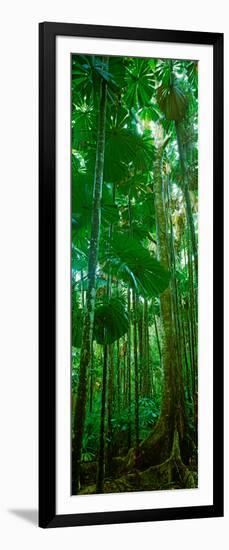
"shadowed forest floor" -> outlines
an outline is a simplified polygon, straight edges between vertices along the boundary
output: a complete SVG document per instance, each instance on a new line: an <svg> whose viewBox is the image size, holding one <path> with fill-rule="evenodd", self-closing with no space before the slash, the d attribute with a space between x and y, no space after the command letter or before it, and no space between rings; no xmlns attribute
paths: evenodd
<svg viewBox="0 0 229 550"><path fill-rule="evenodd" d="M110 475L105 476L104 480L103 493L129 492L134 491L144 491L167 490L198 488L198 479L197 468L194 468L194 464L188 467L182 462L180 454L178 434L175 434L172 451L170 457L162 463L142 470L135 468L131 468L130 464L134 458L134 453L129 452L127 457L122 457L114 458L110 470ZM82 485L79 494L92 494L96 493L96 485L94 481L97 473L97 465L95 461L90 463L85 463L81 465L81 479Z"/></svg>

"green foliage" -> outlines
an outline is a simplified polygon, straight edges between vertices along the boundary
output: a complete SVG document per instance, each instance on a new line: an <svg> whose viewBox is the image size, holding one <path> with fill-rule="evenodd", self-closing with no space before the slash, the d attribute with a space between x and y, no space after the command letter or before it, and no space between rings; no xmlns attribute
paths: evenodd
<svg viewBox="0 0 229 550"><path fill-rule="evenodd" d="M95 313L95 317L94 336L97 342L102 345L109 344L113 343L124 335L128 330L128 315L125 304L122 298L113 296L109 298L105 296L102 300L96 303Z"/></svg>
<svg viewBox="0 0 229 550"><path fill-rule="evenodd" d="M125 127L125 119L107 129L107 135L105 151L105 155L104 176L106 181L113 181L117 182L123 179L128 172L127 169L133 163L135 171L148 169L152 163L153 153L153 143L151 137L138 134L132 129Z"/></svg>
<svg viewBox="0 0 229 550"><path fill-rule="evenodd" d="M92 55L93 56L79 55L73 55L72 72L72 80L73 92L78 94L82 94L87 101L92 99L95 100L98 98L101 76L110 85L111 89L116 88L117 86L110 72L109 72L107 60L105 56L102 58ZM73 100L74 102L74 95Z"/></svg>
<svg viewBox="0 0 229 550"><path fill-rule="evenodd" d="M178 85L173 83L166 86L162 84L159 88L157 94L158 104L168 120L178 121L182 120L185 114L187 107L187 98Z"/></svg>
<svg viewBox="0 0 229 550"><path fill-rule="evenodd" d="M94 337L99 345L111 344L123 336L128 330L128 314L126 309L126 305L122 297L113 296L109 298L106 296L96 301L95 309L94 330ZM77 302L74 302L72 310L72 345L76 348L80 348L82 341L82 333L84 313L83 309L79 306Z"/></svg>
<svg viewBox="0 0 229 550"><path fill-rule="evenodd" d="M76 230L81 231L86 229L90 230L92 211L93 183L93 174L89 172L85 173L80 173L73 174L74 177L73 182L72 207L72 218ZM106 224L118 222L119 214L117 206L113 203L112 196L112 191L110 186L108 183L103 185L102 201L101 205L102 223Z"/></svg>
<svg viewBox="0 0 229 550"><path fill-rule="evenodd" d="M155 77L153 72L147 59L135 58L128 63L125 80L126 82L126 91L124 96L126 103L138 109L140 107L144 107L149 104L154 92L155 81Z"/></svg>
<svg viewBox="0 0 229 550"><path fill-rule="evenodd" d="M139 411L140 425L140 429L141 439L144 439L152 429L158 419L160 411L158 400L153 399L145 397L141 397L139 400Z"/></svg>
<svg viewBox="0 0 229 550"><path fill-rule="evenodd" d="M86 144L89 139L90 141L92 136L91 134L93 131L95 139L96 119L96 115L92 99L88 103L83 99L79 96L77 99L77 103L73 105L73 112L72 116L73 120L72 139L72 148L82 148Z"/></svg>
<svg viewBox="0 0 229 550"><path fill-rule="evenodd" d="M146 297L154 296L163 292L167 287L169 283L170 275L157 260L149 250L145 248L136 240L129 236L124 235L120 233L115 235L109 242L109 247L107 252L104 256L103 270L107 272L111 271L117 278L129 284L139 294Z"/></svg>
<svg viewBox="0 0 229 550"><path fill-rule="evenodd" d="M195 402L197 391L197 300L198 282L195 277L194 260L184 194L184 180L179 157L175 122L179 121L179 129L184 151L185 170L191 206L191 215L197 238L198 182L198 65L196 61L95 56L73 54L72 59L72 342L72 393L75 400L79 380L83 322L88 303L87 294L91 273L88 266L92 244L91 222L94 209L93 200L101 83L107 83L104 164L102 168L102 198L96 206L99 223L99 249L95 261L95 284L93 288L95 300L92 352L85 377L86 406L81 459L87 472L91 462L95 470L99 458L102 424L101 403L105 398L104 429L104 467L106 475L112 477L110 457L125 457L130 448L137 448L136 411L138 407L139 442L151 435L160 415L165 378L164 367L164 329L161 302L164 291L169 287L171 296L172 318L177 359L181 366L184 388L184 401L181 405L187 423L180 425L192 442L196 436ZM161 194L165 220L169 271L158 260L158 217L155 202L155 185L156 161L160 144L169 135L161 162ZM107 354L105 394L103 388L106 350ZM91 483L97 482L95 473Z"/></svg>
<svg viewBox="0 0 229 550"><path fill-rule="evenodd" d="M81 347L82 339L83 319L83 312L82 308L79 308L77 303L76 302L73 306L72 311L72 344L75 348L79 348Z"/></svg>

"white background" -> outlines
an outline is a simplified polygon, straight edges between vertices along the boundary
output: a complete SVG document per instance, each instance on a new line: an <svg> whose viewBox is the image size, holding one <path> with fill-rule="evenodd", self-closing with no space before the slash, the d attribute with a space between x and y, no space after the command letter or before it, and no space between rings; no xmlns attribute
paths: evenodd
<svg viewBox="0 0 229 550"><path fill-rule="evenodd" d="M192 30L225 32L226 74L225 98L228 98L228 13L226 0L210 3L194 0L190 3L179 0L165 0L161 3L144 0L137 4L129 0L116 0L112 3L104 0L79 2L71 0L40 0L36 3L22 0L7 3L1 11L0 114L1 147L0 210L0 242L1 262L0 279L1 378L0 383L0 474L1 521L0 538L2 548L7 550L19 545L26 550L70 547L77 545L88 549L123 548L127 545L133 549L143 546L174 550L199 548L203 544L209 548L227 549L229 528L228 495L228 475L226 475L226 514L224 519L220 518L173 522L73 528L44 531L36 528L37 486L37 295L37 172L38 34L38 22L43 20L133 26L143 26ZM226 349L226 380L225 393L228 401L229 379L227 374L228 354ZM226 248L229 243L229 222L226 218ZM229 194L226 186L225 211L229 209ZM229 278L229 265L227 256L225 280ZM228 110L226 101L224 122L228 123ZM226 128L225 152L228 152L228 136ZM226 418L226 435L228 432L228 404ZM229 307L229 296L226 288L225 299ZM226 160L225 181L228 175L228 164ZM226 330L228 334L228 313L226 319ZM226 465L229 460L226 452ZM228 452L228 434L226 442Z"/></svg>

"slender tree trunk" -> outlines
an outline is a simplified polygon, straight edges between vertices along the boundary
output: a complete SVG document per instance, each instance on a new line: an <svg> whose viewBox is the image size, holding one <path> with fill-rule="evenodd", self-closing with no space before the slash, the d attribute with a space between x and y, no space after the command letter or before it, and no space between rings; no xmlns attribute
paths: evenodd
<svg viewBox="0 0 229 550"><path fill-rule="evenodd" d="M138 325L138 332L139 352L139 392L142 397L143 395L143 318L142 311L139 312Z"/></svg>
<svg viewBox="0 0 229 550"><path fill-rule="evenodd" d="M103 378L102 383L101 415L100 418L101 423L100 428L99 452L98 461L97 481L96 486L96 493L104 493L104 485L105 463L104 457L105 455L105 429L106 407L106 401L107 381L108 351L108 347L106 344L104 347Z"/></svg>
<svg viewBox="0 0 229 550"><path fill-rule="evenodd" d="M85 302L84 297L84 291L83 276L83 272L81 269L80 273L80 277L81 289L81 296L82 308L84 309Z"/></svg>
<svg viewBox="0 0 229 550"><path fill-rule="evenodd" d="M92 413L93 409L93 381L94 375L93 377L94 361L94 352L93 341L92 344L91 360L90 365L90 391L89 402L89 406L90 414Z"/></svg>
<svg viewBox="0 0 229 550"><path fill-rule="evenodd" d="M194 258L195 269L196 277L196 281L198 281L198 253L196 240L195 229L193 221L193 217L190 198L189 192L187 175L186 170L185 157L182 140L180 127L180 123L176 121L175 125L180 161L182 175L183 181L183 188L185 200L186 207L187 219L190 229L190 233L191 237L192 247Z"/></svg>
<svg viewBox="0 0 229 550"><path fill-rule="evenodd" d="M139 453L139 393L138 370L138 356L137 333L137 325L136 296L134 291L133 294L133 312L134 318L133 325L134 347L134 376L135 384L134 382L135 396L135 459L137 464Z"/></svg>
<svg viewBox="0 0 229 550"><path fill-rule="evenodd" d="M192 352L193 380L193 399L195 399L195 395L197 390L197 342L198 338L197 333L197 327L195 311L195 296L193 276L193 267L190 250L189 243L189 238L188 241L188 261L189 283L189 293L190 297L189 308L190 323L191 343Z"/></svg>
<svg viewBox="0 0 229 550"><path fill-rule="evenodd" d="M112 417L113 413L114 391L114 345L109 343L108 350L108 363L109 367L108 388L108 395L107 418L107 458L106 462L109 469L111 465L112 455L112 436L113 438L112 429ZM109 269L108 277L107 292L108 297L110 298L112 294L112 279L111 274ZM109 228L108 241L108 252L109 250L109 243L112 237L113 231L113 224L110 224ZM115 195L116 191L115 184L113 184L112 195L113 200L113 204L115 204Z"/></svg>
<svg viewBox="0 0 229 550"><path fill-rule="evenodd" d="M112 344L108 346L109 356L109 369L108 388L108 392L107 415L107 460L108 470L111 466L112 456L112 438L113 436L112 423L113 408L114 396L114 345Z"/></svg>
<svg viewBox="0 0 229 550"><path fill-rule="evenodd" d="M127 394L127 373L128 355L128 349L127 352L127 356L124 356L123 359L123 407L125 407L128 405Z"/></svg>
<svg viewBox="0 0 229 550"><path fill-rule="evenodd" d="M185 372L186 384L188 401L191 403L192 401L192 384L190 380L190 373L187 355L186 344L186 340L184 323L182 309L182 299L180 295L180 300L181 320L182 333L183 345L184 354L185 368Z"/></svg>
<svg viewBox="0 0 229 550"><path fill-rule="evenodd" d="M127 375L128 397L127 401L128 405L128 446L130 449L131 445L131 393L132 395L131 386L131 295L130 288L128 288L128 310L129 324L127 338Z"/></svg>
<svg viewBox="0 0 229 550"><path fill-rule="evenodd" d="M120 411L120 401L121 385L120 366L120 340L118 339L116 344L117 348L117 377L116 388L117 402L117 406L118 414Z"/></svg>
<svg viewBox="0 0 229 550"><path fill-rule="evenodd" d="M160 362L160 366L161 364L161 350L160 341L159 337L157 324L156 320L156 316L155 314L153 315L154 321L155 332L157 343L158 351Z"/></svg>
<svg viewBox="0 0 229 550"><path fill-rule="evenodd" d="M148 303L146 298L144 302L145 316L145 343L146 363L146 381L147 381L146 385L147 397L151 397L152 395L152 384L150 367L150 363L149 342L149 328L148 307Z"/></svg>
<svg viewBox="0 0 229 550"><path fill-rule="evenodd" d="M151 381L149 361L149 340L148 317L148 304L146 299L144 299L143 314L143 347L142 370L142 397L151 397Z"/></svg>
<svg viewBox="0 0 229 550"><path fill-rule="evenodd" d="M104 354L105 360L104 358L103 375L103 391L101 407L101 415L100 438L98 467L97 486L97 492L103 492L104 480L106 465L107 464L110 468L112 455L112 425L113 403L114 375L114 347L112 343L108 345L105 345ZM104 430L106 411L106 397L107 389L106 391L107 369L108 371L108 385L107 420L107 449L105 443L105 428ZM112 279L110 270L109 268L107 283L107 295L110 299L112 291ZM109 250L109 244L113 231L113 225L110 223L108 234L108 252ZM113 185L113 201L115 204L115 185ZM106 450L108 455L106 457ZM106 335L106 328L105 333Z"/></svg>
<svg viewBox="0 0 229 550"><path fill-rule="evenodd" d="M176 348L177 354L178 368L182 369L182 341L181 337L180 314L179 308L178 289L176 273L176 258L174 242L174 236L172 220L171 214L170 197L170 184L169 179L170 178L166 177L165 188L167 203L167 213L168 233L170 236L169 242L170 248L170 261L172 276L172 286L173 290L172 294L173 304L174 322L176 337Z"/></svg>
<svg viewBox="0 0 229 550"><path fill-rule="evenodd" d="M86 310L84 320L82 342L79 371L79 379L75 413L75 420L73 446L73 470L72 474L73 482L73 494L77 494L80 486L80 466L82 447L82 441L85 421L88 372L91 358L91 349L93 334L96 287L96 271L98 259L101 217L101 203L104 162L105 140L106 107L107 85L105 79L101 78L100 93L97 144L95 170L93 196L91 234L88 269L88 287L86 301Z"/></svg>
<svg viewBox="0 0 229 550"><path fill-rule="evenodd" d="M131 381L131 293L130 286L128 286L128 310L129 324L127 338L128 351L127 354L127 361L128 383L128 447L131 448L131 396L132 392ZM129 235L131 236L133 235L132 222L131 193L131 188L130 186L128 196L128 205L129 227ZM134 298L132 292L132 306ZM134 339L136 337L133 335Z"/></svg>
<svg viewBox="0 0 229 550"><path fill-rule="evenodd" d="M190 304L189 300L187 300L185 306L185 325L186 337L188 345L188 349L189 363L188 367L189 373L189 377L191 386L192 400L194 400L194 381L193 374L195 370L194 363L193 342L192 343L191 331L190 308ZM188 272L189 277L188 281L189 287L189 296L190 294L190 280L188 260L187 255L186 253L188 249L189 243L184 239L183 243L184 257L185 267Z"/></svg>

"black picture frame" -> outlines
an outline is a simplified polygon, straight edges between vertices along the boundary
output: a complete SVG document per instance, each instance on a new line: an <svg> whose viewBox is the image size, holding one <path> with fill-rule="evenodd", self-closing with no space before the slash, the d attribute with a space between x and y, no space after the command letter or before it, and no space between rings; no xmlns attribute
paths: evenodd
<svg viewBox="0 0 229 550"><path fill-rule="evenodd" d="M223 34L213 33L135 28L44 22L39 25L39 526L43 528L98 524L154 521L223 516ZM213 218L214 242L213 281L213 334L213 382L214 386L213 405L213 505L154 509L56 515L56 333L56 216L55 211L56 205L55 156L56 122L55 74L56 56L55 44L57 36L72 36L175 43L184 44L213 45L213 55L213 186L214 210Z"/></svg>

